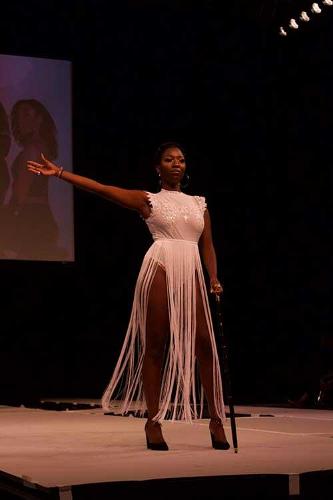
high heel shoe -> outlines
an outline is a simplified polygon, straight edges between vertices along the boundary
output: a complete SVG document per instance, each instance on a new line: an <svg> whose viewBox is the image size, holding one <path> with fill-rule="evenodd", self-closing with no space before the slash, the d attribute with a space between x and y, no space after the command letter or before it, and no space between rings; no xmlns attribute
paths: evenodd
<svg viewBox="0 0 333 500"><path fill-rule="evenodd" d="M214 425L218 426L222 426L223 429L221 418L211 418L210 425L209 424L211 439L212 443L212 447L215 449L222 450L227 450L231 447L227 440L221 441L217 440L212 429Z"/></svg>
<svg viewBox="0 0 333 500"><path fill-rule="evenodd" d="M158 451L166 451L169 449L167 443L164 441L161 430L161 425L158 421L148 420L145 425L146 441L147 445L147 449ZM148 429L150 426L159 434L160 434L159 438L161 438L159 440L155 442L151 441L148 437Z"/></svg>

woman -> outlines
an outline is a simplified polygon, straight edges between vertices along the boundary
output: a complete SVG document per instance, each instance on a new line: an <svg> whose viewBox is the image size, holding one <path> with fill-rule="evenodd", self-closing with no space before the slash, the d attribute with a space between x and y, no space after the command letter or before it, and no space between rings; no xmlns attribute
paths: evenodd
<svg viewBox="0 0 333 500"><path fill-rule="evenodd" d="M8 170L6 158L9 152L11 144L11 140L9 128L9 123L5 109L0 101L0 205L2 205L4 201L6 194L8 188L10 183L10 178Z"/></svg>
<svg viewBox="0 0 333 500"><path fill-rule="evenodd" d="M186 195L180 190L186 167L185 158L181 148L176 143L165 143L159 147L155 160L155 167L160 179L161 190L156 194L140 190L129 190L99 183L91 179L68 172L54 164L44 157L42 163L27 161L27 169L36 175L55 176L68 182L79 188L92 192L126 208L137 211L146 222L154 241L144 257L136 284L130 321L121 353L109 384L102 397L103 408L110 411L112 399L121 399L120 414L125 414L137 403L136 410L141 416L147 410L148 417L145 427L147 447L154 450L167 450L168 446L163 438L160 421L168 415L172 419L181 419L189 421L202 415L205 392L211 419L209 424L213 448L227 450L230 446L226 439L222 422L225 417L220 370L199 248L210 279L210 291L220 295L222 287L217 277L216 256L212 239L210 218L204 197ZM197 361L201 383L199 388L196 378Z"/></svg>
<svg viewBox="0 0 333 500"><path fill-rule="evenodd" d="M48 177L34 178L26 170L26 160L39 160L41 153L53 160L57 158L58 150L55 124L50 114L42 103L34 99L24 99L16 102L11 111L11 127L13 136L20 149L11 166L11 172L13 180L10 198L6 207L6 217L3 223L4 230L1 236L0 249L5 257L31 260L35 259L48 260L64 257L63 253L57 245L58 239L58 228L49 204Z"/></svg>

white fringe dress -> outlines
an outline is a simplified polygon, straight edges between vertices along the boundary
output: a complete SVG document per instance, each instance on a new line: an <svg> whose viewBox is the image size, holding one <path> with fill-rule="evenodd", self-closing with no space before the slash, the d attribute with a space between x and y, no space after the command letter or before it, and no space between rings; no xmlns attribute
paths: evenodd
<svg viewBox="0 0 333 500"><path fill-rule="evenodd" d="M166 354L163 369L159 411L153 419L160 421L164 419L192 421L197 418L202 418L204 401L203 389L198 376L195 354L196 322L196 286L200 287L213 355L213 375L215 406L220 417L225 419L221 374L204 276L198 246L198 242L204 227L204 213L206 209L205 197L188 195L181 192L161 189L159 193L147 193L152 207L150 216L145 220L154 240L144 257L136 284L130 320L121 351L110 381L102 397L102 406L105 411L123 415L131 413L142 417L146 410L142 380L142 370L145 351L146 321L150 287L159 265L165 270L170 324L170 342Z"/></svg>

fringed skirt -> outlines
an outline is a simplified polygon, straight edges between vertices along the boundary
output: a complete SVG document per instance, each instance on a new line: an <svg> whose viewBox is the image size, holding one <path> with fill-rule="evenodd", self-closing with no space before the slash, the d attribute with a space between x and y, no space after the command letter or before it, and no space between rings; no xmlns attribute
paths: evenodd
<svg viewBox="0 0 333 500"><path fill-rule="evenodd" d="M102 397L102 406L104 410L116 414L125 415L131 413L141 417L145 414L146 408L143 390L142 372L146 343L146 321L150 290L158 265L165 269L170 327L170 340L163 367L159 411L153 419L160 421L164 419L193 421L191 420L203 417L204 399L203 389L198 377L195 354L196 322L196 287L199 285L212 348L214 396L216 409L221 418L225 420L221 374L212 321L204 277L197 242L173 239L159 239L154 242L145 255L137 280L130 319L127 331L119 358L110 381Z"/></svg>

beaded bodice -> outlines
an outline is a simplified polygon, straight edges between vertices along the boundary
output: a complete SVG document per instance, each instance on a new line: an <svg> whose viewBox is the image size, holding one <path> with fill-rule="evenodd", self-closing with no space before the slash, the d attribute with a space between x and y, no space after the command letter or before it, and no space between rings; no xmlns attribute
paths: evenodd
<svg viewBox="0 0 333 500"><path fill-rule="evenodd" d="M157 193L148 193L152 208L151 215L145 220L154 240L163 239L180 239L198 242L204 227L204 212L206 208L205 198L200 196L191 196L179 191L171 191L163 189Z"/></svg>

